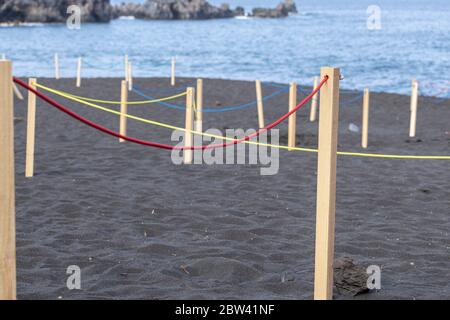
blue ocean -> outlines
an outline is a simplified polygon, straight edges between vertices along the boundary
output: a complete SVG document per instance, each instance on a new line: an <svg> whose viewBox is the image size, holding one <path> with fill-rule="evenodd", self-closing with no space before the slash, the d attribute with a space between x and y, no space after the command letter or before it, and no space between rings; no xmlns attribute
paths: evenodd
<svg viewBox="0 0 450 320"><path fill-rule="evenodd" d="M133 74L138 77L169 76L171 56L177 58L177 76L273 81L285 83L292 81L305 85L312 85L312 78L318 74L321 66L330 65L341 67L345 77L341 87L348 89L361 89L368 86L372 91L400 93L410 93L412 78L420 80L422 94L450 97L450 0L376 0L379 10L380 24L378 29L367 28L371 13L367 11L374 1L328 0L297 0L298 14L282 19L232 19L197 21L148 21L128 19L119 19L107 24L82 24L80 30L71 30L62 24L42 25L0 26L0 52L14 61L14 71L17 76L49 77L54 75L53 56L58 52L61 62L61 76L74 77L76 73L76 58L83 56L83 77L123 77L123 55L128 54L133 64ZM228 0L231 6L241 5L248 10L257 6L273 7L279 2L275 0ZM219 5L222 1L209 1Z"/></svg>

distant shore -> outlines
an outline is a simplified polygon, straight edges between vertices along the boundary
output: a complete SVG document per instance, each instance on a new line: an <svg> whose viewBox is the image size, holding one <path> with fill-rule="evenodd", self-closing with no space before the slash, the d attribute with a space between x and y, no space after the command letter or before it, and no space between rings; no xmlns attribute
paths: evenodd
<svg viewBox="0 0 450 320"><path fill-rule="evenodd" d="M243 7L238 7L231 9L229 5L214 6L205 0L148 0L143 3L124 3L116 5L111 5L109 0L98 0L76 1L69 4L65 1L54 0L49 2L40 0L31 2L22 0L8 0L0 8L0 25L5 24L18 25L22 23L64 23L68 21L74 22L78 19L82 22L101 22L105 23L123 16L151 20L197 20L230 18L246 15L263 18L278 18L285 17L292 13L296 13L297 9L294 0L283 0L274 8L254 8L251 13L246 13Z"/></svg>

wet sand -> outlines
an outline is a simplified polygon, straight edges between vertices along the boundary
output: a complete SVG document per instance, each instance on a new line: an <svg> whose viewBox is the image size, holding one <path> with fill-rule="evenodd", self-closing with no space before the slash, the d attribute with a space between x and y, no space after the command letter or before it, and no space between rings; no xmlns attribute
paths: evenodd
<svg viewBox="0 0 450 320"><path fill-rule="evenodd" d="M40 100L37 107L36 158L35 178L24 179L26 123L26 102L15 100L15 116L19 118L15 126L17 205L17 268L18 299L312 299L313 285L316 176L316 154L280 150L280 166L278 175L260 176L260 165L173 165L168 151L119 141L77 122ZM371 159L340 156L338 162L335 257L349 256L363 265L379 265L382 269L382 290L355 298L335 293L335 299L446 299L450 297L450 222L450 180L449 161ZM409 139L409 97L393 94L371 93L369 148L366 152L395 154L450 155L450 102L420 97L416 140ZM205 105L215 107L237 104L254 99L254 82L205 79ZM44 85L89 97L119 100L120 79L85 79L77 90L74 79L38 79ZM361 99L345 104L361 92L343 91L341 98L339 150L360 152L360 134L349 131L349 124L361 125ZM256 106L239 111L204 114L204 128L255 128L257 124ZM129 113L184 127L184 113L158 105L129 107ZM129 120L129 136L171 144L170 130ZM309 105L298 113L298 146L317 147L317 123L309 123ZM86 108L58 97L59 101L92 120L117 131L119 122L116 116ZM288 95L283 94L265 103L265 122L270 123L288 111ZM157 96L168 95L169 79L134 79L140 87L155 90ZM82 289L69 291L66 287L66 268L77 264L82 270ZM287 121L280 126L281 144L287 144ZM177 86L192 83L194 79L178 79ZM264 87L264 95L278 90ZM129 100L143 100L133 93Z"/></svg>

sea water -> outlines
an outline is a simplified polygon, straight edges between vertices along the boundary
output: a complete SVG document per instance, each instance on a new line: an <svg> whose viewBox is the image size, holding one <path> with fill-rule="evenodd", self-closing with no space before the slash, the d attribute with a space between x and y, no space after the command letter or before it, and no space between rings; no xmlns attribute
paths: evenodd
<svg viewBox="0 0 450 320"><path fill-rule="evenodd" d="M273 81L285 83L296 80L299 84L312 85L312 78L319 74L321 66L331 65L340 67L345 78L342 82L343 88L360 90L367 86L373 91L410 93L412 79L417 78L421 84L421 94L449 96L450 82L450 0L379 0L375 1L361 0L297 0L298 14L282 19L227 19L196 21L146 21L134 19L119 19L106 24L82 24L79 30L68 29L65 24L31 24L20 26L0 26L0 52L14 61L14 74L18 76L50 77L54 75L53 57L55 53L59 53L62 77L72 77L76 76L76 58L83 56L82 73L84 77L124 77L124 55L128 54L133 64L133 74L140 77L169 76L171 56L177 59L176 72L178 76ZM228 0L232 6L243 5L247 11L256 6L274 7L278 0ZM380 24L376 30L367 26L371 15L367 11L370 5L378 5ZM216 4L223 1L210 1Z"/></svg>

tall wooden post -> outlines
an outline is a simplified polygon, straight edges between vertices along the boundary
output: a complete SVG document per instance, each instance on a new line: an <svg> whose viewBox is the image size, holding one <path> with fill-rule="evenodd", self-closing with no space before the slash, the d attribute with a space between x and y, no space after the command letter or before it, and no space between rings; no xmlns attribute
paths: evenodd
<svg viewBox="0 0 450 320"><path fill-rule="evenodd" d="M120 113L121 111L120 120L120 134L124 136L127 134L127 117L125 116L127 113L128 94L127 81L123 80L121 82L121 100ZM125 140L121 138L120 137L119 142L123 142L127 140Z"/></svg>
<svg viewBox="0 0 450 320"><path fill-rule="evenodd" d="M362 143L362 148L367 148L368 146L368 141L369 121L369 90L367 87L364 91L363 103L362 112L362 140L361 145Z"/></svg>
<svg viewBox="0 0 450 320"><path fill-rule="evenodd" d="M258 115L258 119L259 129L264 128L265 124L264 117L264 111L263 106L262 91L261 82L260 80L256 80L256 89L257 105Z"/></svg>
<svg viewBox="0 0 450 320"><path fill-rule="evenodd" d="M28 91L28 104L27 127L27 135L26 154L26 158L25 177L29 178L34 176L34 165L35 143L35 133L36 111L36 95L30 91ZM37 83L37 79L33 78L30 78L28 84L28 85L34 89L36 89L35 84Z"/></svg>
<svg viewBox="0 0 450 320"><path fill-rule="evenodd" d="M329 79L322 87L320 93L319 138L318 152L317 193L316 232L315 257L315 268L314 299L319 300L328 300L332 299L333 293L333 270L334 248L335 213L336 193L336 166L338 134L339 100L339 86L340 72L339 68L325 67L321 69L321 79L328 75Z"/></svg>
<svg viewBox="0 0 450 320"><path fill-rule="evenodd" d="M191 87L187 88L186 103L186 107L185 130L186 128L184 142L185 140L185 147L193 147L193 135L192 131L193 127L193 109L194 89ZM185 149L184 152L184 164L192 164L193 158L193 150L189 150Z"/></svg>
<svg viewBox="0 0 450 320"><path fill-rule="evenodd" d="M296 144L296 123L297 115L298 114L294 113L293 114L289 116L288 123L288 147L293 148L295 148ZM296 106L297 102L297 85L294 81L290 86L289 97L289 111L293 110Z"/></svg>
<svg viewBox="0 0 450 320"><path fill-rule="evenodd" d="M174 57L173 57L171 61L171 86L175 86L175 67L176 61Z"/></svg>
<svg viewBox="0 0 450 320"><path fill-rule="evenodd" d="M311 104L310 117L310 122L315 122L316 120L317 109L318 99L318 93L317 93L313 96ZM313 90L314 90L318 87L319 83L319 77L316 76L314 79L314 83Z"/></svg>
<svg viewBox="0 0 450 320"><path fill-rule="evenodd" d="M77 60L77 74L76 83L76 87L80 87L81 85L81 71L82 63L82 59L80 56Z"/></svg>
<svg viewBox="0 0 450 320"><path fill-rule="evenodd" d="M16 300L16 261L15 228L15 180L14 157L14 126L13 103L12 74L12 65L11 61L3 60L0 63L0 300Z"/></svg>
<svg viewBox="0 0 450 320"><path fill-rule="evenodd" d="M55 75L55 79L60 79L59 62L59 58L58 53L55 53L54 58Z"/></svg>
<svg viewBox="0 0 450 320"><path fill-rule="evenodd" d="M203 108L203 82L202 78L197 80L196 101L195 124L195 131L200 132L204 131L203 130L202 126L203 116L202 110Z"/></svg>
<svg viewBox="0 0 450 320"><path fill-rule="evenodd" d="M411 105L410 108L410 128L409 137L413 138L414 137L416 136L416 129L417 117L418 97L418 85L419 87L417 80L413 80L412 85Z"/></svg>

